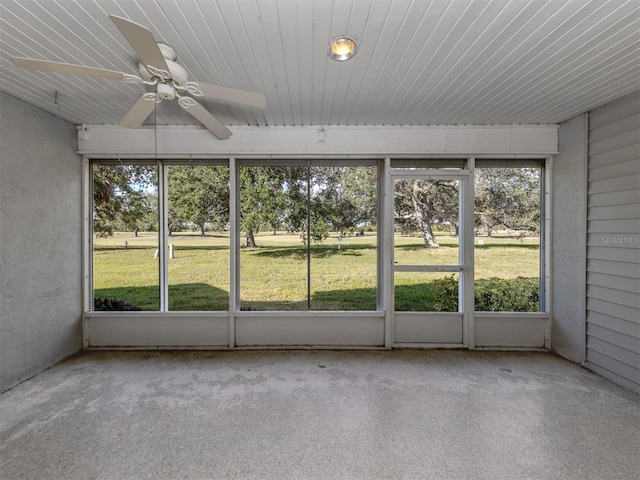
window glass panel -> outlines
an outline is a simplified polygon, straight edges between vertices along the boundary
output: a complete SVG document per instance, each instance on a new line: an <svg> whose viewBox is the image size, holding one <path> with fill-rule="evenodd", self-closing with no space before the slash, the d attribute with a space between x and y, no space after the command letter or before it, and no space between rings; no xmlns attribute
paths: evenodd
<svg viewBox="0 0 640 480"><path fill-rule="evenodd" d="M459 274L455 273L427 272L394 272L394 297L395 311L400 312L459 312L458 298L459 294L458 286Z"/></svg>
<svg viewBox="0 0 640 480"><path fill-rule="evenodd" d="M476 168L475 173L475 311L525 311L536 312L540 310L540 270L541 266L540 243L541 221L541 168L510 167L506 168Z"/></svg>
<svg viewBox="0 0 640 480"><path fill-rule="evenodd" d="M240 258L240 288L241 308L249 310L376 310L377 265L377 237L376 233L377 203L377 166L331 166L266 166L244 165L240 167L240 200L242 243Z"/></svg>
<svg viewBox="0 0 640 480"><path fill-rule="evenodd" d="M149 165L108 165L94 164L92 174L93 204L92 214L93 226L93 268L94 310L159 310L158 213L157 167Z"/></svg>
<svg viewBox="0 0 640 480"><path fill-rule="evenodd" d="M240 220L242 236L240 258L240 290L241 308L245 310L303 310L307 308L307 251L304 241L307 218L307 167L295 167L241 166L239 170L240 182Z"/></svg>
<svg viewBox="0 0 640 480"><path fill-rule="evenodd" d="M168 166L167 171L167 180L169 244L168 272L169 310L194 311L228 310L229 301L229 171L227 166Z"/></svg>
<svg viewBox="0 0 640 480"><path fill-rule="evenodd" d="M394 233L394 260L396 264L405 265L459 265L459 180L423 179L397 179L395 183L394 202Z"/></svg>
<svg viewBox="0 0 640 480"><path fill-rule="evenodd" d="M311 193L311 223L312 227L311 260L311 309L316 310L376 310L377 267L377 167L360 167L348 166L328 167L311 167L312 188Z"/></svg>

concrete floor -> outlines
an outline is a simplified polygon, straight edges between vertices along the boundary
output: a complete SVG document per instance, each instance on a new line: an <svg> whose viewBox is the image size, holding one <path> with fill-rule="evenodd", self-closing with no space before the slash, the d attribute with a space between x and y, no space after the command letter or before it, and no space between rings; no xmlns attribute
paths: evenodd
<svg viewBox="0 0 640 480"><path fill-rule="evenodd" d="M3 394L0 398L0 479L24 479L402 479L637 479L640 471L640 397L588 371L549 354L446 351L386 351L382 352L304 351L237 352L90 352L74 357Z"/></svg>

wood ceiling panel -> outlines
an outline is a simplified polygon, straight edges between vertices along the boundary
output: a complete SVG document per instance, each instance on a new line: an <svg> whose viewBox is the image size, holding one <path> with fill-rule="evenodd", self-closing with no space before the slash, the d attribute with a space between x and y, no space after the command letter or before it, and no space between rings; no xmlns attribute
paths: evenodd
<svg viewBox="0 0 640 480"><path fill-rule="evenodd" d="M438 48L437 54L431 60L433 65L425 81L418 91L412 104L408 105L400 114L401 118L406 118L407 123L419 123L419 117L425 112L429 112L436 98L454 83L459 74L456 69L463 69L465 65L473 61L483 49L485 39L482 35L486 30L491 28L495 19L502 13L507 4L506 2L490 1L492 2L475 2L471 3L453 29Z"/></svg>
<svg viewBox="0 0 640 480"><path fill-rule="evenodd" d="M407 53L411 46L417 45L416 36L418 27L424 19L429 6L429 2L413 1L411 2L402 2L395 8L391 8L382 29L376 47L377 52L372 63L368 68L368 72L358 90L357 97L345 123L350 124L376 124L375 116L381 99L385 97L385 93L389 88L390 82L397 77L398 66L403 58L408 58Z"/></svg>
<svg viewBox="0 0 640 480"><path fill-rule="evenodd" d="M605 33L599 38L598 31L594 28L583 30L578 23L573 29L569 29L562 37L533 57L523 71L519 79L504 87L501 94L502 98L502 107L493 111L497 115L504 115L508 119L513 113L512 106L531 101L531 96L543 92L548 95L554 91L554 83L563 78L570 83L572 79L567 75L578 76L586 74L595 65L601 61L600 55L608 56L616 50L615 45L616 41L614 31ZM628 36L628 32L618 31L621 36Z"/></svg>
<svg viewBox="0 0 640 480"><path fill-rule="evenodd" d="M314 42L314 6L313 2L293 2L295 11L295 36L289 40L297 45L297 74L298 90L297 95L291 97L294 102L293 113L293 117L297 118L296 125L308 125L312 124L312 115L313 101L315 93L314 84L314 49L321 46Z"/></svg>
<svg viewBox="0 0 640 480"><path fill-rule="evenodd" d="M72 63L134 73L138 70L136 54L107 15L113 14L129 18L148 27L156 39L172 45L192 80L264 92L268 107L263 110L208 100L201 101L226 125L287 126L292 125L358 125L534 123L561 122L640 87L640 3L636 0L529 0L158 0L0 0L0 89L74 123L117 124L143 91L143 87L106 79L20 70L7 60L12 55ZM344 63L333 62L326 54L330 39L344 34L353 36L359 44L357 56ZM174 104L161 105L152 121L170 124L196 124L194 119ZM59 104L51 103L56 91Z"/></svg>
<svg viewBox="0 0 640 480"><path fill-rule="evenodd" d="M313 2L313 20L309 50L312 52L311 57L311 67L312 93L310 109L304 116L308 119L305 125L322 125L325 99L328 90L326 80L329 67L336 67L335 63L328 60L328 56L315 53L324 49L325 54L331 39L332 29L326 25L331 25L331 20L333 9L333 2L326 1L324 2Z"/></svg>
<svg viewBox="0 0 640 480"><path fill-rule="evenodd" d="M459 1L450 3L444 2L433 2L435 8L430 10L424 26L419 27L423 35L414 39L414 48L409 51L402 64L397 71L397 83L395 82L386 98L387 102L376 116L375 122L385 124L398 124L399 120L396 112L404 110L412 101L428 75L430 70L437 66L432 60L439 47L455 25L455 19L460 18L470 2Z"/></svg>
<svg viewBox="0 0 640 480"><path fill-rule="evenodd" d="M419 67L430 33L446 9L446 2L418 2L413 3L409 17L398 34L397 45L393 49L396 56L391 56L385 65L384 70L380 75L380 81L377 93L374 97L367 124L382 124L389 123L386 114L394 105L393 93L401 89L400 83L409 77L408 70L413 66ZM426 6L425 10L420 9L416 10L415 5Z"/></svg>
<svg viewBox="0 0 640 480"><path fill-rule="evenodd" d="M520 15L517 20L522 26L516 35L504 43L504 47L491 66L490 70L478 79L472 88L473 96L466 98L466 102L460 106L447 118L456 119L463 115L468 115L475 118L486 113L487 108L500 104L503 100L506 88L518 81L525 78L529 73L527 65L531 65L531 59L535 56L538 49L543 48L544 42L550 41L552 31L559 28L571 15L572 11L567 8L561 8L556 11L546 11L539 16L535 15L528 20ZM456 108L454 103L450 108Z"/></svg>
<svg viewBox="0 0 640 480"><path fill-rule="evenodd" d="M362 46L355 58L356 65L348 81L351 88L346 92L336 115L338 119L338 124L366 124L367 113L363 113L363 107L373 86L377 81L382 66L389 53L389 49L396 37L398 28L406 14L406 8L391 8L391 4L374 3L373 8L369 11L360 42ZM360 82L354 82L354 76L361 78ZM407 1L403 6L407 7L410 5Z"/></svg>

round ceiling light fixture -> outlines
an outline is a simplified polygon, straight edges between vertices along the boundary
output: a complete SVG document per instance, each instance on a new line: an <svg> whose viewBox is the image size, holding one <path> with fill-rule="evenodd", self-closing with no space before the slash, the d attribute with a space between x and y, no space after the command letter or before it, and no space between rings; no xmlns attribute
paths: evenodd
<svg viewBox="0 0 640 480"><path fill-rule="evenodd" d="M348 60L354 56L357 49L357 45L354 39L346 36L342 36L335 39L331 42L329 46L328 53L329 57L333 60L342 62Z"/></svg>

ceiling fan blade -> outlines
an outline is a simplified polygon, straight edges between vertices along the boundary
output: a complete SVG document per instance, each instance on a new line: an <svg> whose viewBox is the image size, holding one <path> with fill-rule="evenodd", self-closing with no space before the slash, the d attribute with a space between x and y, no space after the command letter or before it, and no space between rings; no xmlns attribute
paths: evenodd
<svg viewBox="0 0 640 480"><path fill-rule="evenodd" d="M120 17L113 15L108 15L134 49L142 63L168 72L169 69L163 56L150 30L144 26L125 18Z"/></svg>
<svg viewBox="0 0 640 480"><path fill-rule="evenodd" d="M10 59L13 64L20 68L50 72L65 74L82 75L94 76L120 80L122 80L125 74L121 72L97 68L71 64L42 60L18 57L11 57Z"/></svg>
<svg viewBox="0 0 640 480"><path fill-rule="evenodd" d="M232 132L229 130L212 115L201 105L197 103L185 110L188 112L198 120L220 140L225 139L232 135Z"/></svg>
<svg viewBox="0 0 640 480"><path fill-rule="evenodd" d="M208 84L204 83L198 83L200 90L205 97L247 105L260 108L266 108L266 100L264 95L257 92L234 88Z"/></svg>
<svg viewBox="0 0 640 480"><path fill-rule="evenodd" d="M154 102L148 101L141 96L124 117L119 124L120 127L127 128L139 128L154 109L156 105Z"/></svg>

